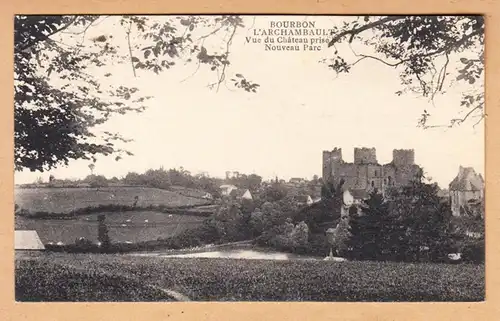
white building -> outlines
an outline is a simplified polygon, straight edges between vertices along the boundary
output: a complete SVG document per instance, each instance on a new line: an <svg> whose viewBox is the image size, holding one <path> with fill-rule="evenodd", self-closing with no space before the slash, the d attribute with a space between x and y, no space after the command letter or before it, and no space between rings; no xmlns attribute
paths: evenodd
<svg viewBox="0 0 500 321"><path fill-rule="evenodd" d="M227 185L220 185L221 195L225 196L229 196L233 190L239 189L236 186L227 184Z"/></svg>

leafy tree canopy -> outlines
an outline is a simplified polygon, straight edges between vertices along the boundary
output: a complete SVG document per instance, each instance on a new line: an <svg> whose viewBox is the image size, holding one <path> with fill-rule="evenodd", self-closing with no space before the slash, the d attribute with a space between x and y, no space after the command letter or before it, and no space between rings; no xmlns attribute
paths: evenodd
<svg viewBox="0 0 500 321"><path fill-rule="evenodd" d="M462 124L470 118L477 123L483 119L484 99L484 17L480 16L363 16L355 18L339 27L335 27L332 39L329 44L333 51L333 56L323 61L336 73L348 73L364 61L372 60L398 70L402 88L395 94L414 93L433 100L438 93L445 93L450 86L460 86L463 91L461 105L463 109L458 112L458 116L452 118L448 125L434 124L428 123L431 115L426 109L418 124L425 128L437 126L450 126ZM448 68L456 62L461 66L456 69Z"/></svg>
<svg viewBox="0 0 500 321"><path fill-rule="evenodd" d="M26 169L44 171L76 159L96 160L95 156L115 154L118 161L124 154L131 155L128 151L118 147L117 143L130 141L116 133L98 132L99 126L105 123L112 115L145 111L145 100L150 98L139 93L138 89L112 84L103 85L103 79L95 75L95 69L118 64L130 64L135 75L138 70L158 73L173 68L176 62L195 63L209 68L216 75L216 81L208 86L216 88L230 80L236 87L255 93L258 85L252 83L240 74L228 77L230 45L237 29L243 26L242 18L235 16L219 16L159 17L129 16L111 17L119 20L118 27L125 28L128 48L120 48L112 35L101 35L91 40L91 45L84 45L87 31L109 17L83 16L15 16L15 170ZM71 43L68 34L74 36ZM212 40L212 46L204 45ZM228 36L221 40L223 34Z"/></svg>

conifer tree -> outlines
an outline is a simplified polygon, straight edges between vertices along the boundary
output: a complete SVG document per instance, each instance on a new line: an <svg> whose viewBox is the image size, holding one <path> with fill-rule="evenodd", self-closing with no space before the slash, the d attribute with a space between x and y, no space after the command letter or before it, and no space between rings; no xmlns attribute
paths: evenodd
<svg viewBox="0 0 500 321"><path fill-rule="evenodd" d="M375 191L370 195L369 199L365 200L362 209L362 213L353 215L350 221L349 231L351 236L348 242L352 257L358 259L366 259L373 260L386 259L391 256L393 245L392 238L396 235L392 233L395 227L390 214L388 203L384 201L383 196Z"/></svg>
<svg viewBox="0 0 500 321"><path fill-rule="evenodd" d="M402 227L405 231L403 243L399 248L400 253L400 257L404 256L405 260L420 261L425 255L429 259L436 259L443 256L449 249L452 245L452 240L450 228L450 215L449 210L446 205L442 203L437 193L438 189L437 185L424 183L421 179L416 179L409 185L404 187L393 195L393 206L392 211L394 216L398 217Z"/></svg>
<svg viewBox="0 0 500 321"><path fill-rule="evenodd" d="M106 215L102 214L98 216L98 223L99 221L98 228L98 239L101 244L102 249L107 249L111 246L111 241L109 235L107 226L105 222L105 216Z"/></svg>

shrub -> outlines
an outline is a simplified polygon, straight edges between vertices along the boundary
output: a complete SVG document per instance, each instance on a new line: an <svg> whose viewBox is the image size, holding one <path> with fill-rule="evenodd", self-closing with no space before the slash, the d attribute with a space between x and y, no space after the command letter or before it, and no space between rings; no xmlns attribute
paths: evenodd
<svg viewBox="0 0 500 321"><path fill-rule="evenodd" d="M461 252L462 254L462 260L466 262L477 263L484 263L485 261L485 244L484 240L478 240L480 241L469 242L462 246Z"/></svg>
<svg viewBox="0 0 500 321"><path fill-rule="evenodd" d="M93 241L91 241L83 237L81 237L75 240L75 249L80 249L78 250L86 251L90 250L95 247L97 246L91 242Z"/></svg>
<svg viewBox="0 0 500 321"><path fill-rule="evenodd" d="M98 216L99 225L98 226L98 239L101 244L101 247L105 249L109 248L111 244L111 241L108 233L108 229L106 224L105 223L105 215L102 214Z"/></svg>

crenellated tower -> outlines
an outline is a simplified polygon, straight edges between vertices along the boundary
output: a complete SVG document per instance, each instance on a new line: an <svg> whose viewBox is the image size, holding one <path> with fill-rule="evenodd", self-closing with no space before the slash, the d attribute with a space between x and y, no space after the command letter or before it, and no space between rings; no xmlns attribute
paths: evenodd
<svg viewBox="0 0 500 321"><path fill-rule="evenodd" d="M344 162L342 155L342 149L336 148L331 151L323 151L323 181L337 184L342 180L344 183L343 187L362 194L368 193L374 190L378 190L384 192L387 188L405 186L421 174L421 168L415 164L415 153L413 149L393 149L393 160L387 164L379 164L377 159L376 148L354 148L354 162Z"/></svg>
<svg viewBox="0 0 500 321"><path fill-rule="evenodd" d="M325 182L330 181L337 173L340 167L343 162L342 155L342 148L335 148L331 151L323 151L323 170L322 177Z"/></svg>
<svg viewBox="0 0 500 321"><path fill-rule="evenodd" d="M414 165L415 163L415 154L413 149L394 149L393 152L393 164L396 166L407 166Z"/></svg>
<svg viewBox="0 0 500 321"><path fill-rule="evenodd" d="M354 163L358 165L365 164L377 164L376 149L374 148L354 148Z"/></svg>

